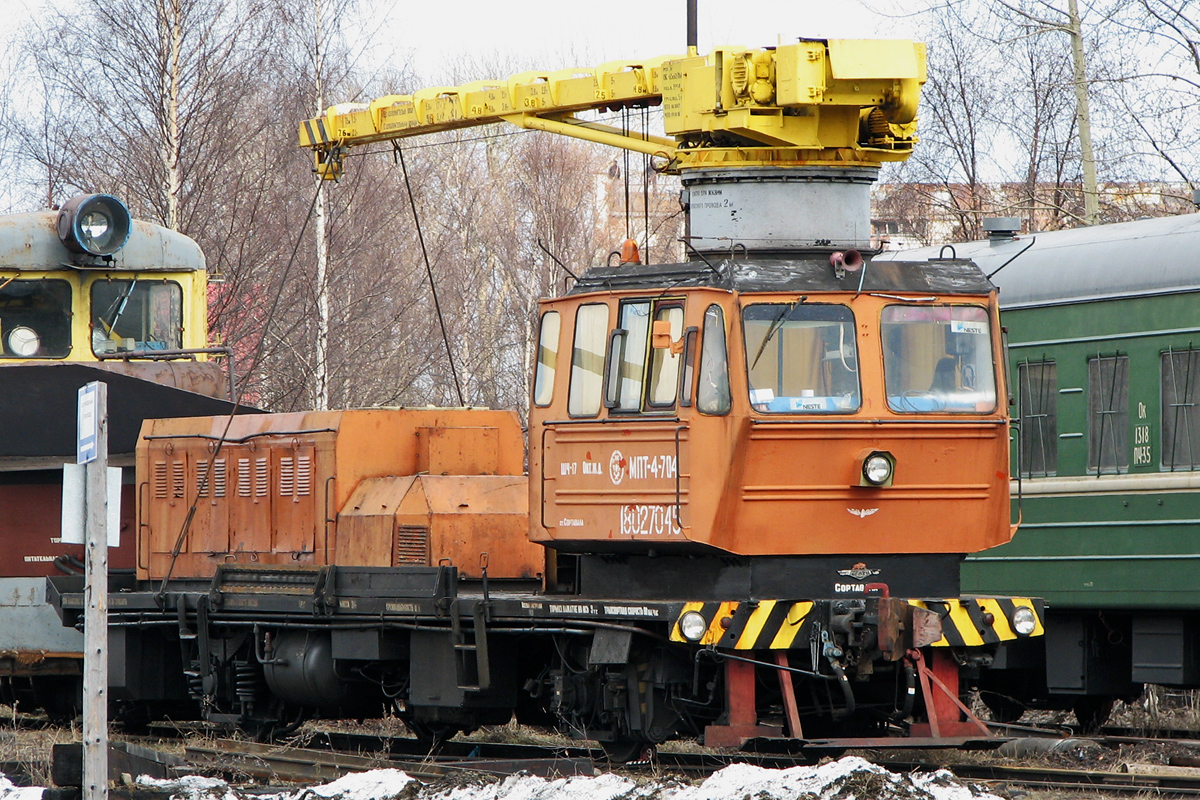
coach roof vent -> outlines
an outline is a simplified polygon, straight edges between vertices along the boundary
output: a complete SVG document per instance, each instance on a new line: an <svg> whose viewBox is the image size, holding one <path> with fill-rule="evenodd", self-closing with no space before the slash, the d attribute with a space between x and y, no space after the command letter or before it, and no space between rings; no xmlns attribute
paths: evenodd
<svg viewBox="0 0 1200 800"><path fill-rule="evenodd" d="M984 218L983 223L983 229L987 235L988 240L998 244L1015 238L1021 232L1021 220L1017 217L997 217L995 218Z"/></svg>

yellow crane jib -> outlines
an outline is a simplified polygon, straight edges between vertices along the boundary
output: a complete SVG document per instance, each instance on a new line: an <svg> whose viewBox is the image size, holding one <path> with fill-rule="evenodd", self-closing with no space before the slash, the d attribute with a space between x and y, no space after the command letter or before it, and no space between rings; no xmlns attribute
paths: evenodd
<svg viewBox="0 0 1200 800"><path fill-rule="evenodd" d="M592 68L520 73L507 78L423 89L408 95L387 95L369 103L332 105L322 116L300 123L299 145L315 150L317 171L323 178L339 178L346 149L358 145L500 122L566 135L663 157L667 172L717 164L874 164L906 158L916 140L917 105L926 74L924 44L904 40L806 40L765 50L723 46L704 56L667 56L641 61L613 61ZM574 116L580 112L661 105L666 137L633 132Z"/></svg>

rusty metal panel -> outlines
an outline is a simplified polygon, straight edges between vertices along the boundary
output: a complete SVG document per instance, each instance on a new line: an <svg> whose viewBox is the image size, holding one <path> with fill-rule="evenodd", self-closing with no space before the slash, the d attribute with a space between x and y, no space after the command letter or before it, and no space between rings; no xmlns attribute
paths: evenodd
<svg viewBox="0 0 1200 800"><path fill-rule="evenodd" d="M499 470L499 431L493 427L423 427L418 429L418 472L436 475L479 475L497 474Z"/></svg>
<svg viewBox="0 0 1200 800"><path fill-rule="evenodd" d="M402 504L396 521L400 525L415 527L428 526L430 533L430 558L434 563L444 558L450 559L464 577L479 577L481 554L488 553L489 576L499 578L536 578L544 572L544 549L528 539L528 483L526 478L514 476L419 476Z"/></svg>
<svg viewBox="0 0 1200 800"><path fill-rule="evenodd" d="M455 409L370 409L360 410L146 421L138 451L142 536L148 546L138 570L141 578L164 576L169 568L176 577L208 577L219 563L282 565L336 563L391 566L398 552L392 513L351 498L359 489L390 493L386 505L395 510L409 487L401 483L377 486L370 481L408 481L422 467L440 470L483 471L508 475L522 485L523 439L517 419L511 412ZM180 556L170 555L193 500L199 502ZM207 483L203 476L211 461L213 471ZM431 544L429 556L436 561L438 548Z"/></svg>
<svg viewBox="0 0 1200 800"><path fill-rule="evenodd" d="M270 526L272 499L269 490L269 459L266 453L245 445L230 448L229 459L232 469L232 486L227 498L229 526L229 553L234 554L255 554L270 551ZM247 555L245 560L252 560L252 556Z"/></svg>
<svg viewBox="0 0 1200 800"><path fill-rule="evenodd" d="M298 559L299 555L314 553L317 527L317 482L315 473L315 446L304 444L292 440L281 447L272 447L271 452L273 507L272 522L272 552L287 553Z"/></svg>
<svg viewBox="0 0 1200 800"><path fill-rule="evenodd" d="M394 553L393 532L396 514L401 503L413 484L414 476L386 476L362 481L338 515L334 563L345 565L368 566L392 566Z"/></svg>

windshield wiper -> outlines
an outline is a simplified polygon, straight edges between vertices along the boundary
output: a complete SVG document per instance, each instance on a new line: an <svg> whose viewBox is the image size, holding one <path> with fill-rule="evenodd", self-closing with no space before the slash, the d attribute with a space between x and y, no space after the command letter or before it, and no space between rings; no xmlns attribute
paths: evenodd
<svg viewBox="0 0 1200 800"><path fill-rule="evenodd" d="M779 313L772 322L762 342L759 347L754 359L749 368L753 370L756 366L767 345L776 333L782 326L786 318L800 301L801 303L808 298L802 296L799 300L793 301L782 307Z"/></svg>

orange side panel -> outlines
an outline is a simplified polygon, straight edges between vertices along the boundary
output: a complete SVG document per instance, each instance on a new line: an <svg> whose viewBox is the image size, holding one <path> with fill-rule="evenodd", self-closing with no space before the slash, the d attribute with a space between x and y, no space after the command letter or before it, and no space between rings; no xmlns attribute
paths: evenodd
<svg viewBox="0 0 1200 800"><path fill-rule="evenodd" d="M473 427L437 428L425 427L418 430L419 449L418 472L434 475L485 475L498 473L500 459L498 429L489 427Z"/></svg>
<svg viewBox="0 0 1200 800"><path fill-rule="evenodd" d="M463 577L479 577L481 558L486 553L489 576L495 578L539 578L544 570L544 549L528 540L528 486L525 477L509 476L420 476L406 497L396 518L397 525L411 530L426 526L429 531L429 548L431 564L447 558L458 567Z"/></svg>

